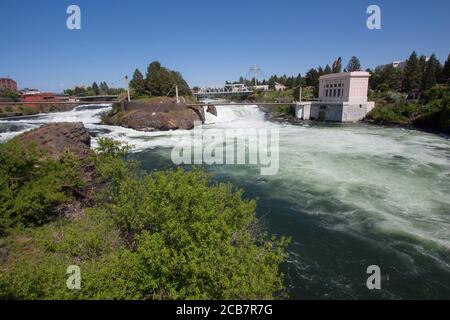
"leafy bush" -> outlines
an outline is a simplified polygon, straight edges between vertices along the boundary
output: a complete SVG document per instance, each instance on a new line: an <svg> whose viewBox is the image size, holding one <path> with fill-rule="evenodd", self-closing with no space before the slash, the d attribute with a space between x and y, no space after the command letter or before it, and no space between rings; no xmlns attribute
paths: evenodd
<svg viewBox="0 0 450 320"><path fill-rule="evenodd" d="M31 115L39 113L39 110L35 108L31 107L24 106L20 106L19 109L22 113L22 114L27 115Z"/></svg>
<svg viewBox="0 0 450 320"><path fill-rule="evenodd" d="M387 124L411 124L415 127L443 132L450 133L450 119L449 115L450 101L450 89L445 86L436 86L425 92L423 99L417 103L406 102L401 94L387 92L375 95L376 107L367 115L367 119L376 123Z"/></svg>
<svg viewBox="0 0 450 320"><path fill-rule="evenodd" d="M384 124L401 123L405 123L407 119L402 115L396 112L394 108L392 106L388 105L381 105L383 106L378 106L373 109L367 116L366 118L371 121L375 123Z"/></svg>
<svg viewBox="0 0 450 320"><path fill-rule="evenodd" d="M255 201L243 199L241 190L234 190L230 184L219 183L211 184L209 175L198 169L187 172L181 169L145 174L135 164L124 161L128 147L107 139L100 139L97 154L93 160L98 174L102 178L104 189L96 208L85 210L85 214L73 220L62 218L41 226L13 232L8 239L10 253L8 262L0 270L0 298L29 299L267 299L285 297L285 291L279 267L286 257L287 239L270 238L261 228L255 215ZM47 167L33 151L12 148L3 168L16 168L14 179L4 174L0 176L11 186L10 180L17 181L17 185L25 185L44 175L36 170L36 162L41 167ZM67 290L66 285L66 267L74 264L81 267L82 290ZM16 241L18 237L27 241Z"/></svg>
<svg viewBox="0 0 450 320"><path fill-rule="evenodd" d="M43 224L56 215L58 205L70 201L73 193L83 185L83 180L80 176L78 171L80 163L71 153L62 154L61 160L57 161L48 158L34 146L29 144L23 144L14 140L4 144L0 144L0 184L2 191L0 195L0 229L4 230L7 227L19 226L23 227Z"/></svg>
<svg viewBox="0 0 450 320"><path fill-rule="evenodd" d="M102 124L111 125L120 125L122 119L125 114L124 112L119 110L115 108L111 110L112 111L102 113L100 117L101 118L101 122Z"/></svg>

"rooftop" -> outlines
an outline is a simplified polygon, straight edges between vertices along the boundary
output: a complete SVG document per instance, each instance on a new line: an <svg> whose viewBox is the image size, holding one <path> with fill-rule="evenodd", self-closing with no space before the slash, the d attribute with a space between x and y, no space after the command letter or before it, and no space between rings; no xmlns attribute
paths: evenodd
<svg viewBox="0 0 450 320"><path fill-rule="evenodd" d="M370 77L370 73L365 71L357 71L353 72L350 72L334 73L321 76L320 79L330 79L346 77Z"/></svg>

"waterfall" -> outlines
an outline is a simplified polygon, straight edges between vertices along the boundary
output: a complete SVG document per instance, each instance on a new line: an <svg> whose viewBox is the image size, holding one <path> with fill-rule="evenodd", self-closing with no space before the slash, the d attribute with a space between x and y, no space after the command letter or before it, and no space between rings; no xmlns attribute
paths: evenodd
<svg viewBox="0 0 450 320"><path fill-rule="evenodd" d="M206 124L219 123L227 123L231 124L237 121L241 124L244 122L256 122L260 123L265 121L264 112L260 110L258 106L254 105L239 105L235 106L223 105L216 105L217 113L217 117L206 111L207 106L205 109Z"/></svg>

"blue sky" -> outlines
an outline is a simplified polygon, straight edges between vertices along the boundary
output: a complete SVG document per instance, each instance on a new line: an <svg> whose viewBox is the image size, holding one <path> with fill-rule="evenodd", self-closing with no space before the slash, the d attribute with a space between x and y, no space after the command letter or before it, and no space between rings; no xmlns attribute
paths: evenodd
<svg viewBox="0 0 450 320"><path fill-rule="evenodd" d="M315 1L286 0L266 1L262 0L192 1L84 0L59 1L41 0L1 0L0 7L1 48L0 53L0 77L9 76L17 80L20 88L29 87L45 90L59 91L77 84L89 84L93 81L104 81L120 87L117 80L139 68L144 74L149 61L158 60L165 66L181 72L191 86L220 84L247 74L250 66L257 63L265 74L304 74L310 67L325 66L341 55L345 65L352 55L359 57L364 68L406 58L414 50L427 55L435 52L440 60L445 60L450 51L450 0L406 1L353 0ZM382 15L382 29L373 31L366 29L366 10L369 4L379 4ZM82 29L69 31L66 27L66 9L72 3L81 7Z"/></svg>

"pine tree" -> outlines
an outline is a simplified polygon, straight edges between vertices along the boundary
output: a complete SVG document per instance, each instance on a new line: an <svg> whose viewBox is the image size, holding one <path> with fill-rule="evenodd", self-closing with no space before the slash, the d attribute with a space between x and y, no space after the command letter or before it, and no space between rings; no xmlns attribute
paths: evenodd
<svg viewBox="0 0 450 320"><path fill-rule="evenodd" d="M324 68L323 70L322 66L319 66L317 70L319 75L319 77L323 75L324 75Z"/></svg>
<svg viewBox="0 0 450 320"><path fill-rule="evenodd" d="M328 65L330 64L327 64L324 70L324 74L326 75L327 74L331 74L332 72L332 70L330 66Z"/></svg>
<svg viewBox="0 0 450 320"><path fill-rule="evenodd" d="M361 69L361 65L359 59L355 56L353 56L350 60L346 68L346 71L349 72L360 71Z"/></svg>
<svg viewBox="0 0 450 320"><path fill-rule="evenodd" d="M101 82L99 87L100 91L101 94L106 95L108 94L109 90L109 88L106 82Z"/></svg>
<svg viewBox="0 0 450 320"><path fill-rule="evenodd" d="M378 76L374 80L378 82L377 89L381 91L386 91L390 90L399 91L402 89L403 73L401 69L394 67L391 63L382 69L378 74Z"/></svg>
<svg viewBox="0 0 450 320"><path fill-rule="evenodd" d="M130 86L134 91L134 93L138 96L142 96L146 94L146 83L144 79L143 74L137 69L135 69L132 80L130 82Z"/></svg>
<svg viewBox="0 0 450 320"><path fill-rule="evenodd" d="M442 77L443 82L449 84L450 86L450 53L446 61L443 69L441 79Z"/></svg>
<svg viewBox="0 0 450 320"><path fill-rule="evenodd" d="M431 89L435 84L436 86L438 75L440 74L441 66L435 55L434 53L426 63L424 70L422 85L422 90L426 90Z"/></svg>
<svg viewBox="0 0 450 320"><path fill-rule="evenodd" d="M94 91L96 95L99 95L100 93L99 87L97 83L95 82L93 82L92 86L92 90Z"/></svg>
<svg viewBox="0 0 450 320"><path fill-rule="evenodd" d="M419 60L415 51L414 51L408 59L405 67L404 76L403 88L404 92L417 96L421 88L422 72Z"/></svg>

